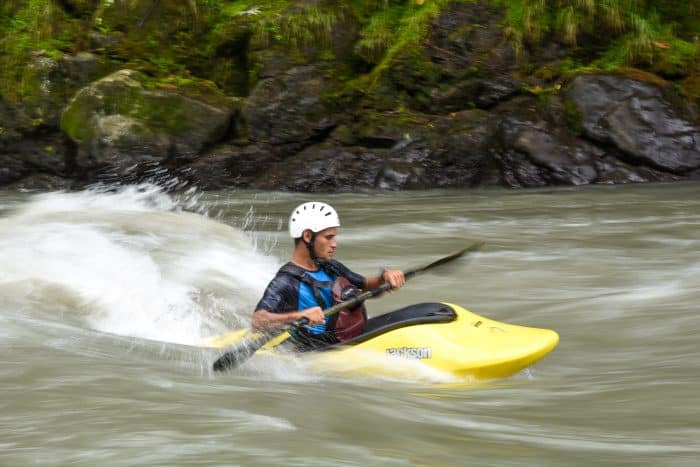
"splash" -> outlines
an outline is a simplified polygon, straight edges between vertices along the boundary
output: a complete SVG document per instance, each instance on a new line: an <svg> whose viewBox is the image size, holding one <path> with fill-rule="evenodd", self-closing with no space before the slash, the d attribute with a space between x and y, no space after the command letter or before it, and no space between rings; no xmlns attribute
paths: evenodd
<svg viewBox="0 0 700 467"><path fill-rule="evenodd" d="M203 211L194 193L177 198L150 184L106 190L99 189L73 193L56 192L34 196L0 221L0 300L13 306L104 332L184 344L195 344L204 337L246 323L258 297L278 266L277 260L259 253L250 237L241 230L185 209Z"/></svg>

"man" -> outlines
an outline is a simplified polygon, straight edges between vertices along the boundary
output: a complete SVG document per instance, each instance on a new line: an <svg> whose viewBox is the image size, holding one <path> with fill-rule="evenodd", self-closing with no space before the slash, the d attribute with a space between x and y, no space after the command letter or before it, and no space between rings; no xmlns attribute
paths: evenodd
<svg viewBox="0 0 700 467"><path fill-rule="evenodd" d="M291 260L281 268L267 287L252 317L252 327L259 330L267 330L282 327L301 318L307 318L308 324L292 331L292 337L303 347L318 347L338 342L336 319L324 317L322 310L334 305L333 282L345 279L358 289L370 290L387 281L393 290L402 287L405 282L403 271L386 269L377 277L366 278L350 270L341 263L333 259L337 245L337 231L340 224L338 214L330 205L320 202L308 202L300 205L292 211L289 222L289 234L295 240Z"/></svg>

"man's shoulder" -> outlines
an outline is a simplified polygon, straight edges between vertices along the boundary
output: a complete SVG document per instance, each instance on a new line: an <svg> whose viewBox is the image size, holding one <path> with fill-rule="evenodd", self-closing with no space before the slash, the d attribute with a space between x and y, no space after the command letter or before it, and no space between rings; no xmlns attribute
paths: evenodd
<svg viewBox="0 0 700 467"><path fill-rule="evenodd" d="M293 275L285 272L278 272L268 284L259 303L256 307L256 310L263 309L273 313L289 311L295 309L301 280Z"/></svg>
<svg viewBox="0 0 700 467"><path fill-rule="evenodd" d="M300 280L306 271L306 270L290 261L280 267L276 274L275 279L279 277L291 276Z"/></svg>
<svg viewBox="0 0 700 467"><path fill-rule="evenodd" d="M333 259L326 262L326 268L332 272L336 275L344 276L352 271L341 262L337 260Z"/></svg>
<svg viewBox="0 0 700 467"><path fill-rule="evenodd" d="M346 266L342 263L339 261L335 259L332 259L327 262L334 266L339 267L346 268Z"/></svg>

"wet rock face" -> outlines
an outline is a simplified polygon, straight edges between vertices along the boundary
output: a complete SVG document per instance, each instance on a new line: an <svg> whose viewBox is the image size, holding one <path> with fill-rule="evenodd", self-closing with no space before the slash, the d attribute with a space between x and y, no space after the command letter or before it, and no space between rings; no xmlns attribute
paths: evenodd
<svg viewBox="0 0 700 467"><path fill-rule="evenodd" d="M275 76L264 79L257 85L242 107L242 116L246 123L248 138L260 144L269 144L278 146L289 145L298 149L321 139L337 124L337 119L331 114L322 101L323 93L328 86L323 77L323 70L315 66L294 67Z"/></svg>
<svg viewBox="0 0 700 467"><path fill-rule="evenodd" d="M162 87L153 87L144 75L131 70L120 70L81 89L69 103L61 116L61 128L76 145L75 165L84 170L113 170L117 173L130 170L135 165L182 159L194 158L206 146L220 141L229 130L234 112L234 103L224 96L203 96L200 90L180 89L173 85Z"/></svg>
<svg viewBox="0 0 700 467"><path fill-rule="evenodd" d="M593 141L615 147L628 162L646 165L675 174L685 174L700 167L700 130L683 117L681 112L677 110L665 96L661 88L650 83L608 75L585 75L574 78L568 93L569 98L574 102L581 116L584 134Z"/></svg>
<svg viewBox="0 0 700 467"><path fill-rule="evenodd" d="M417 114L410 118L393 113L364 111L350 119L331 114L324 118L323 104L312 98L304 99L317 84L313 79L293 89L287 80L271 94L255 93L256 97L247 103L245 115L256 119L247 144L210 159L212 171L205 159L192 165L200 180L218 187L229 186L300 191L345 191L367 189L412 189L498 185L510 187L530 187L681 180L698 176L698 129L682 117L683 110L674 108L662 89L652 84L617 76L588 75L576 78L564 92L554 96L545 104L535 97L519 96L485 110L468 110L439 115ZM567 122L561 110L571 103L577 122ZM261 84L267 89L274 81Z"/></svg>
<svg viewBox="0 0 700 467"><path fill-rule="evenodd" d="M18 180L27 175L31 172L30 167L25 162L7 154L0 154L0 185L7 185Z"/></svg>
<svg viewBox="0 0 700 467"><path fill-rule="evenodd" d="M446 116L426 117L420 120L407 120L397 114L367 113L357 121L341 124L322 142L308 146L291 157L275 157L273 148L250 144L243 148L228 148L229 153L210 156L211 163L229 172L243 174L238 180L241 185L252 188L319 192L376 189L421 189L435 187L456 187L475 186L497 182L499 175L488 150L495 132L494 123L487 113L480 111L467 111ZM249 170L253 161L266 161L267 170ZM192 166L201 174L207 172L197 163ZM221 186L221 179L215 182Z"/></svg>
<svg viewBox="0 0 700 467"><path fill-rule="evenodd" d="M575 137L565 130L554 128L544 121L526 121L507 117L501 123L501 133L503 149L499 155L506 183L511 186L527 187L553 185L581 185L594 183L598 177L595 161L602 155L603 151L590 144Z"/></svg>
<svg viewBox="0 0 700 467"><path fill-rule="evenodd" d="M550 97L545 104L533 98L517 97L493 110L498 113L499 131L494 141L493 156L500 164L503 184L512 187L536 187L554 185L572 185L671 181L695 177L694 168L699 152L692 147L699 138L691 134L698 131L683 117L683 108L675 109L661 88L649 83L617 76L601 75L587 75L575 78L565 92Z"/></svg>

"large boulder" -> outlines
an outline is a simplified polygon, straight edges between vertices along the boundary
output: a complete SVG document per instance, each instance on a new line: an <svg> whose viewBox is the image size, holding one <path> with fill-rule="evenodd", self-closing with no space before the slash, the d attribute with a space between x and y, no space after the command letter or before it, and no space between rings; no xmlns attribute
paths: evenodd
<svg viewBox="0 0 700 467"><path fill-rule="evenodd" d="M549 96L528 97L521 96L499 106L495 111L499 129L490 152L499 164L502 177L501 184L510 187L538 187L556 185L583 185L597 183L627 183L675 180L679 177L639 163L635 164L627 163L620 150L610 145L602 144L585 137L581 129L580 115L556 94Z"/></svg>
<svg viewBox="0 0 700 467"><path fill-rule="evenodd" d="M501 121L498 142L492 153L499 163L502 176L502 184L509 187L539 187L557 185L574 185L648 182L653 181L671 181L679 179L677 176L645 166L629 164L621 160L617 151L608 151L574 134L566 128L557 127L546 121L540 119L522 120L514 116L508 116Z"/></svg>
<svg viewBox="0 0 700 467"><path fill-rule="evenodd" d="M234 140L208 149L186 167L187 177L200 186L213 189L239 187L253 187L278 188L287 187L289 182L294 176L285 175L285 180L276 186L272 181L277 179L277 172L295 171L300 152L323 142L338 124L338 114L329 109L322 96L329 86L322 65L298 66L288 56L274 49L259 52L255 58L260 64L260 79L248 97L242 101L240 116L240 132Z"/></svg>
<svg viewBox="0 0 700 467"><path fill-rule="evenodd" d="M289 145L289 153L293 153L324 136L338 124L323 100L323 95L328 89L328 84L324 77L323 69L318 66L298 66L284 71L276 70L259 82L245 101L242 110L242 116L246 125L249 138L259 144L268 144L278 146Z"/></svg>
<svg viewBox="0 0 700 467"><path fill-rule="evenodd" d="M498 155L506 185L513 187L527 187L553 185L583 185L595 182L598 176L595 166L598 158L602 155L603 151L575 137L564 129L553 127L543 120L522 120L514 116L510 116L503 119L500 124L501 143L503 148Z"/></svg>
<svg viewBox="0 0 700 467"><path fill-rule="evenodd" d="M176 82L154 82L141 73L130 70L120 70L81 89L68 104L61 117L61 128L76 145L75 162L78 168L87 169L110 168L118 172L127 171L140 164L162 163L168 160L188 159L194 157L205 147L218 142L229 135L238 100L224 96L211 83L194 81Z"/></svg>
<svg viewBox="0 0 700 467"><path fill-rule="evenodd" d="M579 112L584 135L598 143L615 146L629 163L646 165L675 174L687 174L700 167L700 130L684 117L684 109L675 107L662 88L652 83L618 76L591 74L576 77L572 82L567 94Z"/></svg>

